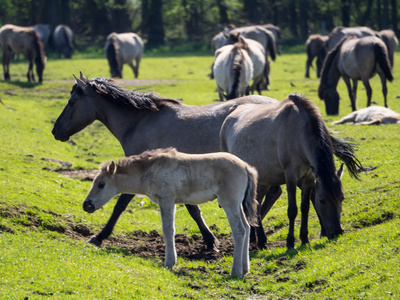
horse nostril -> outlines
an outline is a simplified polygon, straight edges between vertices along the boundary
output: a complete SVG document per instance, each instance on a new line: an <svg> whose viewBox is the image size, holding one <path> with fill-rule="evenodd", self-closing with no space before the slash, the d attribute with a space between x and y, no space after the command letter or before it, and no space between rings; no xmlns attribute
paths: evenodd
<svg viewBox="0 0 400 300"><path fill-rule="evenodd" d="M95 211L95 207L92 203L92 200L86 200L88 201L84 201L83 206L83 210L89 213L93 213Z"/></svg>

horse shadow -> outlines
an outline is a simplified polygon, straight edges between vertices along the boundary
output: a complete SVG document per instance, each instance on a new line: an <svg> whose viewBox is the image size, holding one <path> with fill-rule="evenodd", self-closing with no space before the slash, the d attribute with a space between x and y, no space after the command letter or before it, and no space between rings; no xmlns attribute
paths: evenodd
<svg viewBox="0 0 400 300"><path fill-rule="evenodd" d="M32 88L43 85L42 84L42 82L27 82L18 80L14 81L10 81L2 80L0 82L8 83L13 85L16 86L23 88Z"/></svg>

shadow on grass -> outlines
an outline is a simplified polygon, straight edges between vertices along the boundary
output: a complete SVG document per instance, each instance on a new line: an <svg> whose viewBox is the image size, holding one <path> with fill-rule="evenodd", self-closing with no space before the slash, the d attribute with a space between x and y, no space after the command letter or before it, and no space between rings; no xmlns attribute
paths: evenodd
<svg viewBox="0 0 400 300"><path fill-rule="evenodd" d="M9 84L23 88L34 88L34 87L42 85L42 82L37 82L19 81L20 80L14 81L9 81L1 80L1 82L5 83L9 83Z"/></svg>

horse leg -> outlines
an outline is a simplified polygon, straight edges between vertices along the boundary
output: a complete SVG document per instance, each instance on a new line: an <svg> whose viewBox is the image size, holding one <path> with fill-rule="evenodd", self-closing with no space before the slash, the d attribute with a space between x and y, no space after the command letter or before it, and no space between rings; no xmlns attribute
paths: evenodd
<svg viewBox="0 0 400 300"><path fill-rule="evenodd" d="M223 209L224 209L227 216L230 227L231 227L232 235L234 242L234 247L233 262L231 272L231 276L236 276L241 278L248 272L249 266L248 255L244 261L243 261L245 253L244 252L246 246L248 253L249 243L248 237L250 231L250 227L244 215L243 210L239 201L233 207L233 201L229 206L224 205ZM224 203L221 200L220 203Z"/></svg>
<svg viewBox="0 0 400 300"><path fill-rule="evenodd" d="M367 96L367 106L368 108L371 104L372 93L372 89L369 83L369 81L370 80L366 79L361 80L363 81L364 86L366 90Z"/></svg>
<svg viewBox="0 0 400 300"><path fill-rule="evenodd" d="M10 49L6 49L3 51L2 60L3 66L4 80L10 80L9 67L10 62L11 58L11 51Z"/></svg>
<svg viewBox="0 0 400 300"><path fill-rule="evenodd" d="M203 239L206 245L207 250L211 250L218 251L219 242L210 230L204 221L202 217L200 208L196 205L185 205L189 213L193 219L194 219L198 226L203 237Z"/></svg>
<svg viewBox="0 0 400 300"><path fill-rule="evenodd" d="M387 99L387 82L386 78L384 74L379 74L382 86L382 91L384 98L384 104L386 108L388 108Z"/></svg>
<svg viewBox="0 0 400 300"><path fill-rule="evenodd" d="M136 68L135 77L136 78L137 78L139 74L139 67L141 58L140 56L135 59L136 63L135 70Z"/></svg>
<svg viewBox="0 0 400 300"><path fill-rule="evenodd" d="M113 210L112 214L105 227L101 230L99 234L93 236L86 242L99 246L102 244L102 241L110 236L116 223L118 219L122 213L126 208L134 196L135 195L127 194L122 194L119 198Z"/></svg>
<svg viewBox="0 0 400 300"><path fill-rule="evenodd" d="M281 195L282 194L282 190L280 186L271 186L266 194L264 202L262 204L260 212L261 218L263 220L270 210L274 204Z"/></svg>
<svg viewBox="0 0 400 300"><path fill-rule="evenodd" d="M342 75L342 77L347 87L349 97L351 102L351 106L353 111L357 110L354 96L353 91L351 85L350 77L349 77L346 75Z"/></svg>
<svg viewBox="0 0 400 300"><path fill-rule="evenodd" d="M306 182L302 181L299 185L299 186L301 190L301 217L300 238L303 246L304 245L308 243L309 243L308 236L308 221L310 205L311 193L312 188L314 184L311 180L311 182Z"/></svg>
<svg viewBox="0 0 400 300"><path fill-rule="evenodd" d="M295 243L294 232L295 218L296 218L298 211L296 200L296 180L293 179L295 178L286 178L286 182L288 198L288 212L287 210L289 221L289 229L287 239L287 248L290 249L294 249L294 241Z"/></svg>
<svg viewBox="0 0 400 300"><path fill-rule="evenodd" d="M174 199L164 198L166 197L161 197L158 201L161 215L163 236L165 241L165 263L164 267L167 269L172 269L177 259L177 255L176 251L174 237L175 239L175 227L174 223L175 211L175 204Z"/></svg>
<svg viewBox="0 0 400 300"><path fill-rule="evenodd" d="M267 192L269 187L264 185L259 184L257 187L257 200L259 204L258 210L257 223L258 226L256 227L251 226L250 237L250 243L254 243L258 242L259 249L263 249L267 247L266 246L267 238L262 225L262 219L260 214L261 204L263 200L263 199ZM257 236L256 238L256 234L257 232Z"/></svg>
<svg viewBox="0 0 400 300"><path fill-rule="evenodd" d="M28 67L27 78L30 83L33 79L34 82L34 78L32 72L33 74L33 63L32 59L28 58L29 60L29 65Z"/></svg>

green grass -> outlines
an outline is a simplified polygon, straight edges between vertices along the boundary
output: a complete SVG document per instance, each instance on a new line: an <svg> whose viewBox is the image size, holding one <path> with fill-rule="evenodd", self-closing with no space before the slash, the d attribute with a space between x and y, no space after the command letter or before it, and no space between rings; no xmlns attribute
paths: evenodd
<svg viewBox="0 0 400 300"><path fill-rule="evenodd" d="M14 299L37 299L42 298L61 299L121 299L130 298L153 299L189 298L200 299L230 298L239 299L253 298L258 299L392 299L400 297L400 219L400 154L399 125L373 126L331 125L332 122L351 112L350 104L344 84L340 81L339 90L341 97L340 116L325 116L323 102L317 98L318 81L313 71L310 79L304 79L305 54L284 54L271 64L271 87L262 94L281 100L291 93L301 93L310 99L319 107L330 130L337 132L339 137L352 139L358 146L357 155L364 165L378 167L361 175L361 181L353 180L346 172L343 181L346 199L343 203L342 223L346 234L332 242L319 238L319 225L314 211L311 212L310 227L311 245L301 248L296 225L297 250L288 252L279 247L251 254L251 272L243 281L228 277L233 257L226 256L216 262L192 261L179 257L173 272L163 270L163 259L145 259L130 254L128 250L111 246L96 248L64 233L70 226L85 226L98 233L110 216L115 200L94 214L86 214L80 207L90 187L90 182L72 179L51 171L63 167L57 160L70 163L72 168L97 169L100 162L124 156L120 145L101 123L96 122L72 137L72 142L62 143L54 140L51 131L54 122L67 102L73 82L72 74L78 75L80 70L88 77L109 77L107 61L101 57L88 59L83 56L69 60L49 59L46 65L43 84L26 84L26 61L11 64L12 82L0 81L0 96L5 105L0 107L0 253L0 297ZM156 92L163 96L182 99L184 103L195 105L210 103L218 99L215 82L207 78L213 58L209 56L145 56L141 64L138 85L126 85L128 89L139 88ZM117 224L113 235L123 237L133 230L161 231L161 224L157 206L151 204L145 199L135 198ZM284 241L287 233L287 201L285 191L264 222L264 226L274 232L268 236L269 241ZM215 225L220 233L230 233L225 215L215 201L201 206L207 225ZM399 67L400 55L396 53L393 83L388 84L388 102L393 110L400 112L399 88L400 72ZM176 217L176 233L199 234L198 229L184 207L178 206ZM374 101L379 105L383 104L379 79L375 77L371 80ZM364 88L359 84L358 107L366 107L366 97ZM124 79L132 79L133 75L129 67L124 67Z"/></svg>

